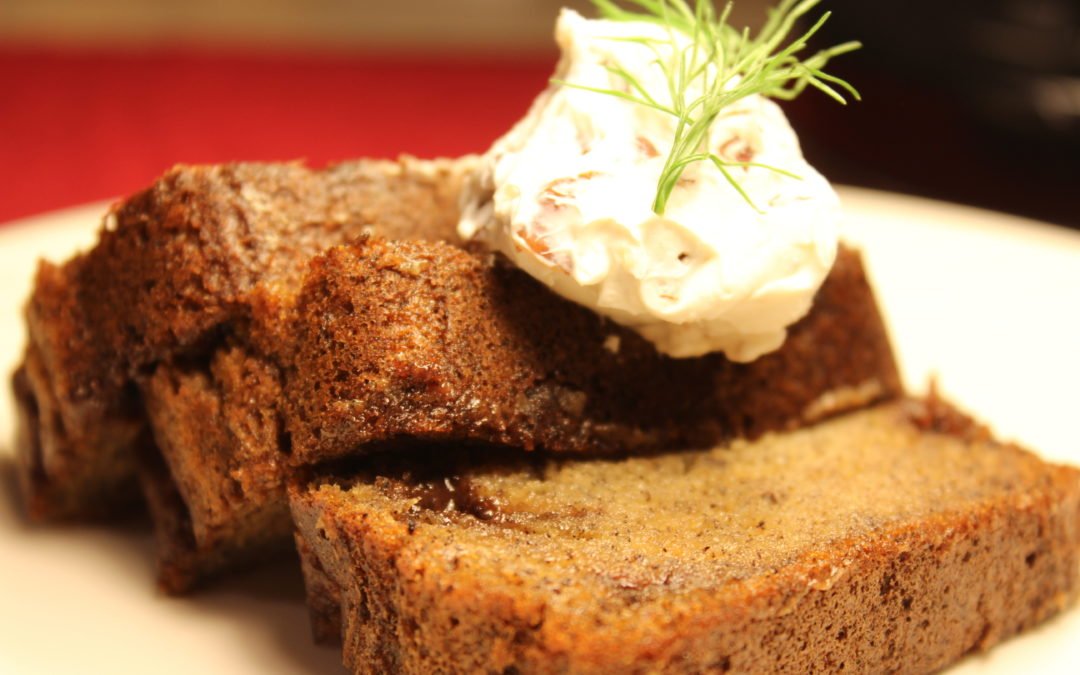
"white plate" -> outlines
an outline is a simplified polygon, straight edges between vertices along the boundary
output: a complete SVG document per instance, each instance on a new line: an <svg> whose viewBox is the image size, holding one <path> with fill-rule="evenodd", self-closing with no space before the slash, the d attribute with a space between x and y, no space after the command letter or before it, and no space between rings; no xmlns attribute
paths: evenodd
<svg viewBox="0 0 1080 675"><path fill-rule="evenodd" d="M863 246L909 385L920 390L935 371L944 391L983 419L991 420L998 433L1038 449L1048 459L1080 463L1080 261L1080 233L983 211L850 188L841 190L847 215L846 237ZM342 673L337 650L312 646L298 573L281 565L187 599L166 598L154 591L149 537L133 528L58 527L29 528L19 520L6 481L0 493L0 673L151 673L155 675L203 673ZM90 244L104 205L99 204L34 218L0 229L0 361L5 379L17 362L24 336L19 313L38 256L59 260ZM1080 611L1073 611L986 654L968 659L952 673L1074 673L1080 660ZM0 385L0 452L10 453L13 424L9 385Z"/></svg>

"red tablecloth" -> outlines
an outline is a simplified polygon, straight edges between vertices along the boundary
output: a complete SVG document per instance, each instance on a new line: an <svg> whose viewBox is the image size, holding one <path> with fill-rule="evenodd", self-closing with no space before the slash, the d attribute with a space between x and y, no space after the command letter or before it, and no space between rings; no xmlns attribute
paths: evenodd
<svg viewBox="0 0 1080 675"><path fill-rule="evenodd" d="M429 157L481 151L522 115L553 69L554 57L433 57L276 55L162 49L143 53L0 48L0 222L75 204L129 193L146 185L173 164L303 158L313 165L359 156L393 157L403 152Z"/></svg>
<svg viewBox="0 0 1080 675"><path fill-rule="evenodd" d="M140 52L37 49L0 46L0 222L75 204L127 194L146 185L175 163L303 159L314 165L357 156L448 155L481 151L522 115L553 69L555 54L533 56L406 57L389 55L326 56L167 49ZM1007 139L981 131L962 110L941 97L871 70L847 74L863 90L864 102L842 109L822 95L810 94L786 107L810 159L830 180L963 202L1079 226L1075 199L1076 156L1055 159L1017 139Z"/></svg>

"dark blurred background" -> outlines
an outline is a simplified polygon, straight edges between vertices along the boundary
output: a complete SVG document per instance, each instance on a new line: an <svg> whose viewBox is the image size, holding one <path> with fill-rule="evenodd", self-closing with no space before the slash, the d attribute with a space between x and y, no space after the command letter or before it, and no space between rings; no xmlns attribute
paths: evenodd
<svg viewBox="0 0 1080 675"><path fill-rule="evenodd" d="M549 0L141 0L0 0L0 221L134 191L175 163L302 158L315 165L355 156L446 155L481 151L518 118L544 85L556 59L551 31L559 5L587 8L588 2ZM866 49L837 61L831 70L857 84L865 101L845 108L811 93L786 107L811 161L834 181L965 203L1080 227L1080 0L824 0L834 14L817 45L860 38ZM770 2L737 0L736 21L755 25Z"/></svg>
<svg viewBox="0 0 1080 675"><path fill-rule="evenodd" d="M833 72L857 84L864 101L839 112L822 96L803 96L790 107L806 152L831 180L960 202L1080 227L1080 0L905 0L901 1L825 0L834 13L822 35L822 42L858 39L865 43L865 49L835 62Z"/></svg>

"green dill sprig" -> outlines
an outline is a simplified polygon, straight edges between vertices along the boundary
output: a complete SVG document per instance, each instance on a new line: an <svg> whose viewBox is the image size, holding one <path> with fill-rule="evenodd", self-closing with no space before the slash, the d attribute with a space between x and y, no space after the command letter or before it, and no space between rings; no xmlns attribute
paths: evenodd
<svg viewBox="0 0 1080 675"><path fill-rule="evenodd" d="M784 100L793 99L809 86L821 91L842 104L846 104L845 92L857 100L860 95L850 84L822 70L830 59L860 48L859 42L849 42L817 52L800 60L810 38L819 31L831 14L826 11L806 32L789 40L797 22L819 4L820 0L780 0L778 6L770 10L765 24L756 36L751 37L748 29L737 30L727 23L733 5L729 1L718 16L710 0L696 0L692 9L686 0L626 0L643 11L623 9L612 0L592 0L603 18L619 21L644 21L660 25L668 35L664 40L645 36L612 39L642 45L652 51L667 83L666 96L647 90L638 79L616 63L605 66L609 72L625 82L627 90L597 88L554 80L558 84L621 98L676 117L675 138L658 182L652 211L661 215L686 166L703 160L713 163L732 187L754 208L758 209L729 169L741 167L762 167L790 177L799 178L781 169L751 162L730 162L707 150L710 126L724 108L745 97L757 95Z"/></svg>

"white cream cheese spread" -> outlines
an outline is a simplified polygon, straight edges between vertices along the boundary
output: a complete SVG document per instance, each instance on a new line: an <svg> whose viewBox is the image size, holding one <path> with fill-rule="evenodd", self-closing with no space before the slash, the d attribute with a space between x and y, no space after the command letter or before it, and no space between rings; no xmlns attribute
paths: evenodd
<svg viewBox="0 0 1080 675"><path fill-rule="evenodd" d="M834 261L837 244L838 199L828 183L803 159L797 138L777 105L761 96L748 96L724 108L709 128L708 149L727 162L763 164L727 168L749 198L749 203L711 162L691 163L682 174L660 217L651 208L677 122L673 115L618 97L553 83L534 103L528 115L490 149L466 187L460 235L484 242L559 294L635 330L671 357L692 357L719 350L734 361L750 361L781 346L789 326L805 315ZM628 90L628 82L611 71L623 69L661 103L668 84L651 47L625 39L649 36L670 41L671 35L657 24L586 19L571 10L561 12L555 36L563 53L554 79L585 87ZM776 167L799 177L793 178L767 167Z"/></svg>

